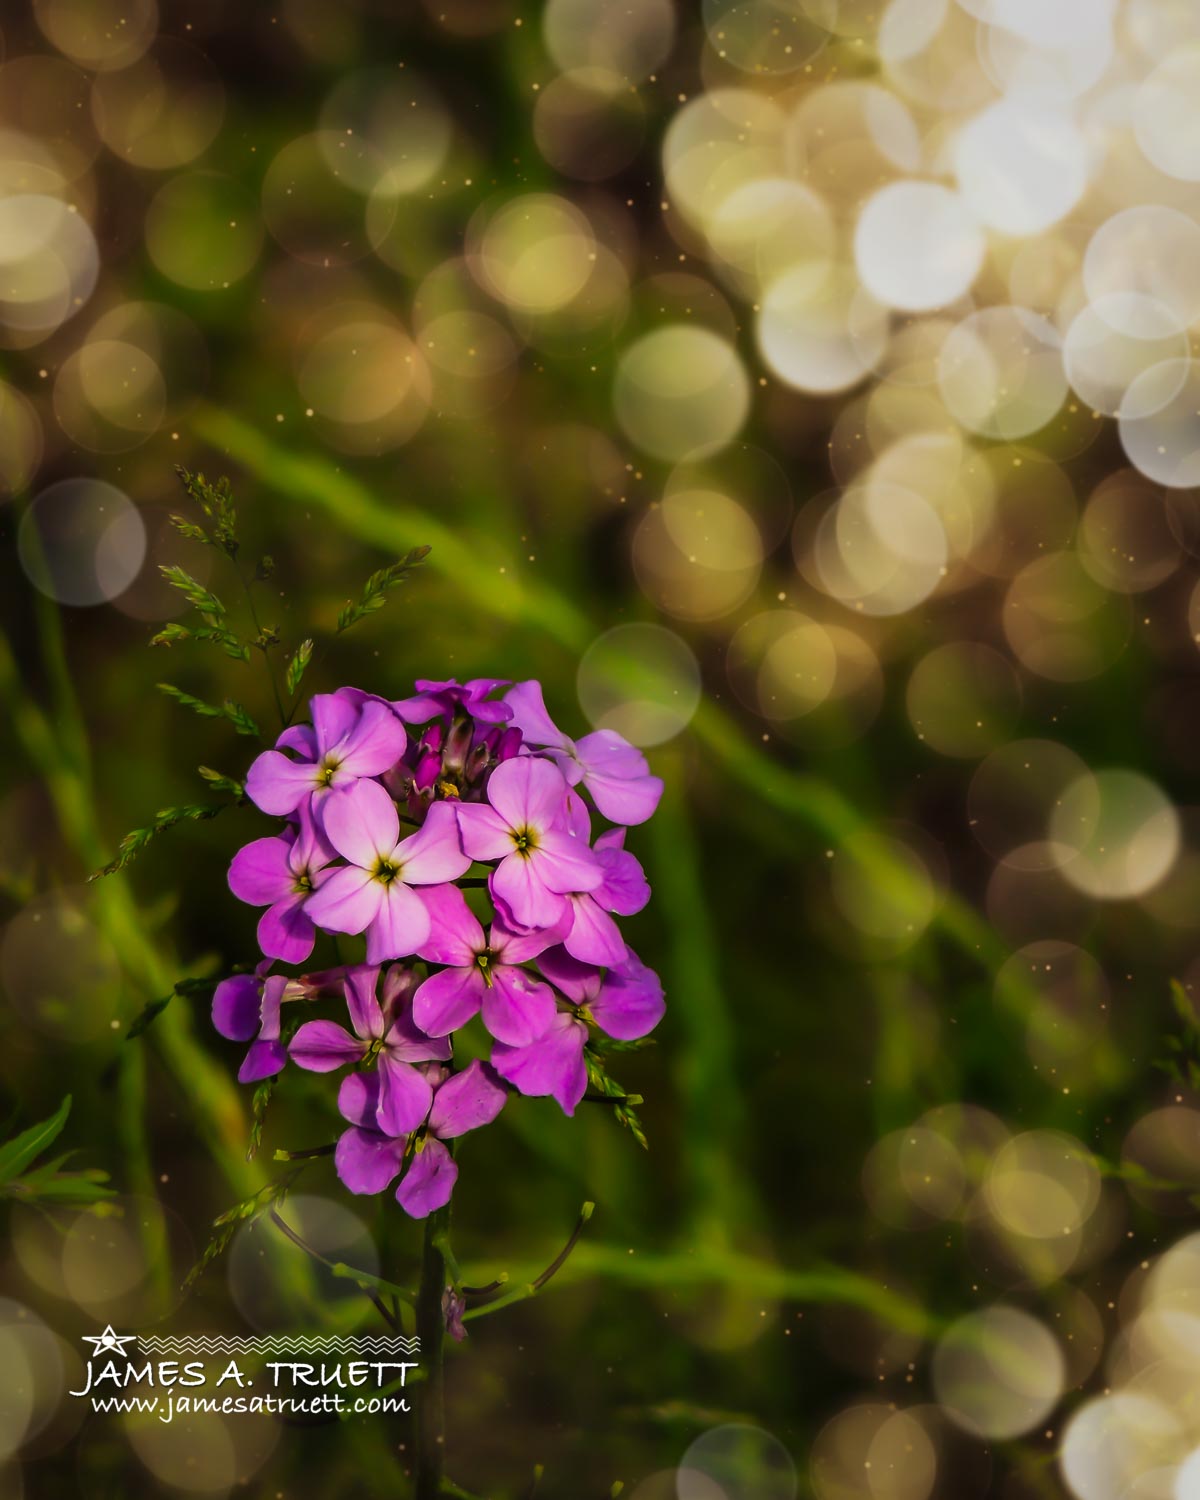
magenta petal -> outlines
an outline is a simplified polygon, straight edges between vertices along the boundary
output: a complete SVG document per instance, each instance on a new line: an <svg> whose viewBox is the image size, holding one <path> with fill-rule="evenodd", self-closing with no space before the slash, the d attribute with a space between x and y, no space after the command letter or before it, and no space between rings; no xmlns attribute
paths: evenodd
<svg viewBox="0 0 1200 1500"><path fill-rule="evenodd" d="M532 680L516 684L505 696L504 700L512 711L512 723L521 730L525 741L532 745L549 745L560 746L569 745L569 740L551 719L545 705L542 687L537 681Z"/></svg>
<svg viewBox="0 0 1200 1500"><path fill-rule="evenodd" d="M403 755L407 741L404 726L389 704L379 700L368 700L363 704L358 722L338 748L342 768L357 776L377 776L389 770Z"/></svg>
<svg viewBox="0 0 1200 1500"><path fill-rule="evenodd" d="M361 1058L366 1050L362 1041L350 1035L344 1028L329 1020L318 1020L303 1024L292 1039L289 1048L290 1056L303 1069L318 1072L329 1072Z"/></svg>
<svg viewBox="0 0 1200 1500"><path fill-rule="evenodd" d="M370 1129L352 1128L342 1133L335 1150L335 1168L343 1184L352 1192L358 1194L372 1194L382 1192L398 1174L403 1160L405 1141L392 1139Z"/></svg>
<svg viewBox="0 0 1200 1500"><path fill-rule="evenodd" d="M368 963L376 964L415 953L429 936L430 918L424 904L412 889L399 880L393 880L389 886L378 886L381 896L375 916L367 929L367 944L366 955Z"/></svg>
<svg viewBox="0 0 1200 1500"><path fill-rule="evenodd" d="M487 794L490 804L512 829L545 828L556 822L563 812L568 788L562 774L551 761L534 756L519 756L500 765L493 772L487 784Z"/></svg>
<svg viewBox="0 0 1200 1500"><path fill-rule="evenodd" d="M466 804L455 807L459 826L461 845L465 853L475 860L488 861L503 858L513 850L513 841L507 823L495 810L482 804Z"/></svg>
<svg viewBox="0 0 1200 1500"><path fill-rule="evenodd" d="M274 1075L281 1071L286 1065L288 1054L282 1043L277 1040L260 1040L251 1043L238 1073L238 1081L242 1083L253 1083Z"/></svg>
<svg viewBox="0 0 1200 1500"><path fill-rule="evenodd" d="M404 881L414 885L434 885L457 879L468 869L472 858L463 851L460 838L458 819L453 807L448 802L434 802L429 809L424 823L418 831L401 842L396 849L395 856L402 868Z"/></svg>
<svg viewBox="0 0 1200 1500"><path fill-rule="evenodd" d="M377 1128L389 1135L395 1136L408 1133L423 1124L429 1111L433 1096L432 1089L424 1075L411 1065L396 1059L385 1049L378 1058L378 1097L376 1115Z"/></svg>
<svg viewBox="0 0 1200 1500"><path fill-rule="evenodd" d="M507 1091L490 1065L475 1060L463 1071L445 1080L436 1090L429 1118L429 1131L444 1139L456 1137L491 1122L501 1112L507 1097Z"/></svg>
<svg viewBox="0 0 1200 1500"><path fill-rule="evenodd" d="M348 968L345 974L344 993L352 1026L357 1036L366 1043L381 1038L385 1029L382 1008L377 996L377 988L380 972L379 967L361 963Z"/></svg>
<svg viewBox="0 0 1200 1500"><path fill-rule="evenodd" d="M615 921L590 895L583 894L572 898L574 920L563 944L570 955L583 962L604 967L620 962L625 958L627 950Z"/></svg>
<svg viewBox="0 0 1200 1500"><path fill-rule="evenodd" d="M488 946L498 963L521 964L535 958L549 946L562 939L553 929L537 928L519 931L513 930L505 921L502 913L498 912L488 935Z"/></svg>
<svg viewBox="0 0 1200 1500"><path fill-rule="evenodd" d="M626 962L606 975L598 995L588 1005L597 1025L609 1035L620 1040L636 1040L646 1035L656 1027L666 1011L662 985L658 975L643 964L631 953Z"/></svg>
<svg viewBox="0 0 1200 1500"><path fill-rule="evenodd" d="M447 1038L428 1034L414 1018L415 994L419 987L418 979L412 971L395 964L387 973L384 984L386 1037L388 1052L397 1059L406 1062L440 1061L449 1059L453 1051ZM403 999L398 1002L388 1002L389 989L400 982L401 975L404 989Z"/></svg>
<svg viewBox="0 0 1200 1500"><path fill-rule="evenodd" d="M314 765L310 762L296 762L278 751L270 750L259 755L249 768L245 783L246 795L263 811L271 815L285 816L293 812L306 795L315 790L317 783Z"/></svg>
<svg viewBox="0 0 1200 1500"><path fill-rule="evenodd" d="M301 802L297 809L298 829L288 856L289 869L297 875L315 872L335 858L335 853L313 816L311 800Z"/></svg>
<svg viewBox="0 0 1200 1500"><path fill-rule="evenodd" d="M339 1112L350 1124L371 1130L375 1130L379 1094L378 1073L373 1071L368 1073L354 1072L347 1074L340 1085L337 1100Z"/></svg>
<svg viewBox="0 0 1200 1500"><path fill-rule="evenodd" d="M390 856L399 838L399 823L395 805L386 790L376 781L358 780L337 788L326 797L321 810L321 822L325 836L336 851L352 863L370 869L380 856Z"/></svg>
<svg viewBox="0 0 1200 1500"><path fill-rule="evenodd" d="M271 905L294 893L295 883L289 864L292 840L284 837L268 837L253 841L240 849L231 862L228 874L228 883L231 891L238 899L250 905L263 906Z"/></svg>
<svg viewBox="0 0 1200 1500"><path fill-rule="evenodd" d="M322 756L339 744L351 733L359 719L359 705L346 695L334 693L314 695L310 701L310 710L318 755Z"/></svg>
<svg viewBox="0 0 1200 1500"><path fill-rule="evenodd" d="M458 1174L458 1169L447 1148L435 1139L427 1138L422 1149L414 1157L395 1194L397 1201L412 1218L422 1219L445 1205L450 1199Z"/></svg>
<svg viewBox="0 0 1200 1500"><path fill-rule="evenodd" d="M375 918L382 900L384 887L358 866L340 866L307 899L306 911L315 924L327 931L354 934L364 931Z"/></svg>
<svg viewBox="0 0 1200 1500"><path fill-rule="evenodd" d="M458 888L448 883L422 889L419 894L430 915L431 923L430 936L417 952L421 958L433 963L463 966L473 962L475 955L485 947L483 928L468 906L465 898Z"/></svg>
<svg viewBox="0 0 1200 1500"><path fill-rule="evenodd" d="M300 964L311 955L315 937L315 929L304 908L304 897L293 894L269 908L260 918L257 929L259 945L263 954L289 964Z"/></svg>
<svg viewBox="0 0 1200 1500"><path fill-rule="evenodd" d="M276 741L275 748L279 750L289 749L294 751L304 760L315 761L317 757L316 734L310 725L301 724L290 726L281 732Z"/></svg>
<svg viewBox="0 0 1200 1500"><path fill-rule="evenodd" d="M587 1077L583 1054L587 1033L585 1024L567 1013L559 1013L541 1039L525 1047L514 1047L498 1042L493 1047L491 1060L496 1072L528 1097L553 1096L568 1116L573 1114L587 1087Z"/></svg>
<svg viewBox="0 0 1200 1500"><path fill-rule="evenodd" d="M518 1046L529 1044L544 1034L554 1019L556 1007L553 993L548 986L519 968L502 965L492 970L492 987L484 992L482 1007L483 1023L495 1040Z"/></svg>
<svg viewBox="0 0 1200 1500"><path fill-rule="evenodd" d="M555 830L548 830L540 834L532 861L536 865L538 878L549 890L560 893L591 891L603 881L603 871L589 848L569 834Z"/></svg>
<svg viewBox="0 0 1200 1500"><path fill-rule="evenodd" d="M650 817L658 805L663 789L663 780L650 774L645 756L613 730L600 730L586 736L577 743L576 753L586 772L586 784L600 812L611 821L624 824L641 823Z"/></svg>
<svg viewBox="0 0 1200 1500"><path fill-rule="evenodd" d="M548 890L539 878L536 860L514 852L505 859L490 875L489 884L494 897L504 905L517 923L524 928L551 928L562 919L567 905L565 898Z"/></svg>
<svg viewBox="0 0 1200 1500"><path fill-rule="evenodd" d="M227 978L217 985L212 1002L212 1022L219 1034L228 1039L238 1041L249 1041L258 1032L261 1022L261 981L255 974L239 974Z"/></svg>
<svg viewBox="0 0 1200 1500"><path fill-rule="evenodd" d="M628 916L641 911L650 900L651 890L639 861L631 854L616 846L604 843L608 836L604 835L598 840L593 852L603 871L603 882L592 893L597 902L607 910Z"/></svg>
<svg viewBox="0 0 1200 1500"><path fill-rule="evenodd" d="M577 1004L587 1003L598 993L601 981L599 970L572 957L563 946L558 946L550 949L540 956L538 964L543 975L570 1000Z"/></svg>
<svg viewBox="0 0 1200 1500"><path fill-rule="evenodd" d="M418 1027L431 1036L443 1037L464 1025L479 1011L486 987L481 971L475 965L444 969L434 974L421 985L414 998L414 1018Z"/></svg>

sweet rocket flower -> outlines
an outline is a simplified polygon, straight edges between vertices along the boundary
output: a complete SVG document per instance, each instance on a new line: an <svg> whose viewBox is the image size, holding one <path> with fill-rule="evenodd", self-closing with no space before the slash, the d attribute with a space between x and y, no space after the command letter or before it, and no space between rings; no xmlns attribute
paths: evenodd
<svg viewBox="0 0 1200 1500"><path fill-rule="evenodd" d="M489 879L489 887L521 928L552 927L564 917L564 893L590 891L602 882L602 869L589 850L564 827L568 787L560 771L546 760L520 755L497 766L487 784L488 804L459 804L457 810L464 852L479 861L501 860Z"/></svg>
<svg viewBox="0 0 1200 1500"><path fill-rule="evenodd" d="M306 901L330 873L326 868L336 855L315 824L309 807L302 801L298 809L299 824L277 836L256 840L244 846L233 859L227 877L232 894L249 905L269 907L259 920L257 935L262 954L289 963L301 963L311 954L315 936L314 924L305 909Z"/></svg>
<svg viewBox="0 0 1200 1500"><path fill-rule="evenodd" d="M397 1136L416 1129L426 1118L432 1099L432 1089L424 1073L412 1064L449 1059L451 1052L449 1041L427 1037L413 1022L412 999L416 981L412 973L395 964L384 974L381 994L376 993L381 970L365 964L346 971L344 992L354 1034L331 1020L317 1020L301 1025L287 1050L293 1061L308 1071L325 1072L368 1059L375 1063L373 1100L376 1113L371 1124L385 1135Z"/></svg>
<svg viewBox="0 0 1200 1500"><path fill-rule="evenodd" d="M401 841L396 805L378 782L364 780L327 803L324 818L325 836L350 865L334 870L308 900L306 912L316 924L334 933L367 933L367 963L374 964L413 953L430 935L429 911L411 887L453 881L465 872L471 861L461 848L456 812L448 802L432 803L423 826Z"/></svg>
<svg viewBox="0 0 1200 1500"><path fill-rule="evenodd" d="M413 1011L417 1025L432 1036L444 1036L462 1026L482 1009L483 1024L494 1038L516 1045L528 1044L544 1033L556 1014L555 996L547 985L517 966L535 958L557 937L553 930L520 935L512 932L497 918L488 937L458 888L446 885L422 893L431 918L431 936L418 950L418 956L429 962L448 966L428 977L415 992Z"/></svg>
<svg viewBox="0 0 1200 1500"><path fill-rule="evenodd" d="M562 947L543 952L538 961L542 972L580 1011L560 1011L545 1034L530 1046L513 1047L497 1042L493 1047L491 1061L498 1074L527 1096L552 1096L570 1117L586 1091L587 1077L584 1050L588 1034L586 1019L590 1019L603 1031L619 1040L635 1040L653 1030L665 1010L659 978L630 952L625 962L603 975L594 967L576 962Z"/></svg>
<svg viewBox="0 0 1200 1500"><path fill-rule="evenodd" d="M270 960L263 960L254 973L232 975L217 985L212 1001L212 1020L218 1033L230 1040L252 1042L237 1075L241 1083L257 1082L282 1070L287 1061L287 1052L281 1040L281 1006L284 1001L317 998L341 983L341 971L330 971L293 978L283 975L269 975Z"/></svg>
<svg viewBox="0 0 1200 1500"><path fill-rule="evenodd" d="M452 1075L434 1066L427 1071L434 1098L423 1130L394 1138L376 1128L378 1079L371 1073L352 1073L342 1082L338 1102L339 1110L352 1127L341 1135L335 1153L335 1166L341 1181L355 1194L371 1194L383 1191L405 1167L395 1198L413 1218L423 1218L449 1201L459 1170L444 1142L493 1121L502 1109L508 1093L488 1065L475 1060L464 1071Z"/></svg>
<svg viewBox="0 0 1200 1500"><path fill-rule="evenodd" d="M613 822L625 825L643 823L654 813L663 792L663 780L650 774L648 764L641 752L613 730L598 730L575 742L554 724L546 709L540 684L529 680L512 688L503 700L512 710L512 723L521 730L527 745L544 746L562 770L569 784L586 788L600 813Z"/></svg>
<svg viewBox="0 0 1200 1500"><path fill-rule="evenodd" d="M277 748L261 753L250 767L246 780L246 793L263 812L283 816L291 814L310 795L318 818L330 791L355 785L360 778L377 776L388 770L403 753L407 742L405 728L389 703L368 696L360 700L342 693L314 696L311 701L312 726L298 725L285 729L276 742ZM281 751L292 750L301 758L293 760Z"/></svg>
<svg viewBox="0 0 1200 1500"><path fill-rule="evenodd" d="M487 696L497 688L509 685L507 679L478 678L461 685L454 679L442 681L419 679L415 682L416 695L395 703L396 712L410 724L424 724L439 714L453 715L457 709L481 722L494 724L509 721L512 712L503 700L492 700Z"/></svg>

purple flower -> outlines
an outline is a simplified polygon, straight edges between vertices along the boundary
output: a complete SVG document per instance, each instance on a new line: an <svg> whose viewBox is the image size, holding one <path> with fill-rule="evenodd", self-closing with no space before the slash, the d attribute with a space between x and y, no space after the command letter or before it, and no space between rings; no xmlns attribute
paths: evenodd
<svg viewBox="0 0 1200 1500"><path fill-rule="evenodd" d="M436 1066L428 1071L434 1099L422 1131L394 1137L377 1129L377 1075L354 1072L343 1081L338 1100L339 1109L352 1127L340 1137L335 1154L335 1167L344 1185L356 1194L369 1194L383 1191L409 1162L394 1196L413 1218L422 1218L448 1203L459 1171L444 1142L495 1120L508 1094L488 1065L475 1060L462 1072L451 1075Z"/></svg>
<svg viewBox="0 0 1200 1500"><path fill-rule="evenodd" d="M397 1136L413 1130L425 1120L433 1095L425 1074L412 1064L449 1059L451 1051L448 1041L430 1039L413 1021L412 1004L415 976L397 965L386 971L380 997L375 994L381 970L363 964L347 971L344 991L354 1035L330 1020L312 1020L299 1028L288 1049L291 1058L303 1069L324 1073L367 1058L375 1059L374 1126L385 1135Z"/></svg>
<svg viewBox="0 0 1200 1500"><path fill-rule="evenodd" d="M412 886L433 885L456 879L468 869L470 860L461 847L455 810L446 802L433 803L423 824L413 835L400 840L398 812L390 796L377 782L366 780L328 803L323 824L327 839L350 864L333 871L308 901L307 913L319 926L336 933L367 933L366 961L375 964L415 952L430 936L429 912Z"/></svg>
<svg viewBox="0 0 1200 1500"><path fill-rule="evenodd" d="M455 679L440 681L419 679L415 682L416 696L397 702L394 709L410 724L423 724L439 714L453 715L456 708L482 722L499 723L509 721L512 712L503 700L488 700L488 695L497 688L509 685L507 679L477 678L460 685Z"/></svg>
<svg viewBox="0 0 1200 1500"><path fill-rule="evenodd" d="M367 696L359 699L344 692L314 696L311 701L312 726L294 726L281 733L275 749L260 754L252 764L246 778L246 794L264 812L284 816L292 813L309 794L320 804L331 790L353 786L360 778L377 776L388 770L403 753L406 743L405 727L387 702ZM281 752L287 748L302 758L294 760Z"/></svg>
<svg viewBox="0 0 1200 1500"><path fill-rule="evenodd" d="M430 936L417 955L429 962L448 966L422 982L414 998L414 1018L425 1032L441 1037L461 1027L482 1009L483 1023L494 1038L516 1045L528 1044L544 1033L557 1012L551 988L518 966L540 954L558 936L553 930L522 935L510 932L498 918L487 937L458 888L446 885L423 893L433 923Z"/></svg>
<svg viewBox="0 0 1200 1500"><path fill-rule="evenodd" d="M227 877L232 894L249 905L269 907L259 920L257 936L263 954L288 963L302 963L312 952L316 928L305 908L309 895L321 885L330 872L325 868L334 857L334 851L314 824L309 807L303 801L298 808L299 827L286 829L281 835L256 840L243 847L232 861Z"/></svg>
<svg viewBox="0 0 1200 1500"><path fill-rule="evenodd" d="M283 975L268 975L270 960L263 960L253 974L235 974L217 985L212 1001L212 1021L218 1033L230 1040L252 1042L237 1075L241 1083L257 1082L282 1070L287 1060L287 1052L281 1041L281 1005L286 1000L312 999L329 992L330 986L341 981L340 971L329 971L291 979Z"/></svg>
<svg viewBox="0 0 1200 1500"><path fill-rule="evenodd" d="M542 972L579 1011L561 1011L542 1038L530 1045L514 1048L498 1041L493 1047L491 1061L498 1074L527 1096L552 1096L570 1117L586 1091L587 1079L584 1052L589 1018L606 1034L621 1040L636 1040L652 1031L664 1013L663 991L658 976L627 950L626 960L602 975L598 969L575 960L560 946L543 953L538 960Z"/></svg>
<svg viewBox="0 0 1200 1500"><path fill-rule="evenodd" d="M500 764L491 775L487 788L488 804L462 804L457 808L463 848L473 859L500 862L488 881L493 896L503 902L517 925L526 928L554 926L564 915L564 893L593 890L603 879L601 867L588 849L563 827L568 789L562 774L548 761L521 755Z"/></svg>
<svg viewBox="0 0 1200 1500"><path fill-rule="evenodd" d="M643 823L654 813L663 792L663 780L650 774L644 755L614 730L598 730L575 742L555 726L545 707L542 689L535 680L513 686L504 700L512 710L512 723L521 730L527 744L544 746L559 765L571 786L585 786L600 813L611 821L625 825Z"/></svg>

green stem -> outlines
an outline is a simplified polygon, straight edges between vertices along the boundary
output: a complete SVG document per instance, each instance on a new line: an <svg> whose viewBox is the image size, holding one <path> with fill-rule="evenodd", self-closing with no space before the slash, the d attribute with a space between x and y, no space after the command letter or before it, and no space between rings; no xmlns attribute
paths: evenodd
<svg viewBox="0 0 1200 1500"><path fill-rule="evenodd" d="M427 1386L417 1410L417 1452L414 1500L437 1500L442 1493L445 1452L444 1414L444 1321L442 1302L446 1281L446 1263L441 1245L448 1233L449 1211L447 1206L426 1218L424 1229L421 1278L417 1301L416 1320L422 1364L426 1372Z"/></svg>
<svg viewBox="0 0 1200 1500"><path fill-rule="evenodd" d="M259 646L264 661L274 700L282 728L287 729L291 716L285 709L270 656L268 646L264 643ZM254 630L259 642L262 642L262 630L253 596L251 582L247 579L240 563L234 558L234 567L245 596Z"/></svg>

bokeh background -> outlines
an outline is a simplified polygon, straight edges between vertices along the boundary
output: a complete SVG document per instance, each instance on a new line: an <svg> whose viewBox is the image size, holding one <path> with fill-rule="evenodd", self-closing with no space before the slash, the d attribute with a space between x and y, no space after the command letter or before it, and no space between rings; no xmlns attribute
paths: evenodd
<svg viewBox="0 0 1200 1500"><path fill-rule="evenodd" d="M9 1135L75 1101L59 1143L118 1194L82 1211L5 1188L0 1413L6 1495L401 1495L412 1437L403 1424L102 1423L64 1396L95 1326L185 1331L370 1328L371 1306L259 1223L182 1293L213 1217L279 1171L270 1155L331 1138L324 1093L289 1077L248 1163L249 1102L200 996L178 996L135 1041L124 1033L147 1003L253 957L253 917L225 891L226 861L258 825L248 808L165 832L124 874L88 883L123 835L164 807L208 800L197 764L239 777L255 747L156 694L160 678L270 718L262 664L148 640L185 608L157 571L175 562L229 594L213 556L173 531L177 463L233 480L248 555L275 559L260 606L286 642L325 637L368 573L421 543L431 557L385 609L323 655L308 684L403 694L415 676L536 675L565 726L614 725L644 747L668 788L659 817L631 838L656 888L633 943L666 978L669 1008L655 1045L613 1070L645 1099L648 1155L601 1109L520 1100L464 1150L455 1244L472 1277L536 1274L561 1246L585 1198L599 1207L571 1261L539 1298L477 1323L449 1363L449 1471L469 1494L641 1500L1196 1499L1200 1494L1200 1049L1192 999L1200 942L1200 507L1200 373L1200 21L1190 0L546 0L271 0L9 0L0 17L0 525L3 529L1 1065ZM288 1212L325 1253L404 1282L416 1275L417 1231L390 1204L348 1199L322 1162L305 1171Z"/></svg>

